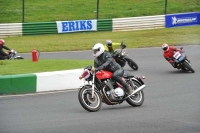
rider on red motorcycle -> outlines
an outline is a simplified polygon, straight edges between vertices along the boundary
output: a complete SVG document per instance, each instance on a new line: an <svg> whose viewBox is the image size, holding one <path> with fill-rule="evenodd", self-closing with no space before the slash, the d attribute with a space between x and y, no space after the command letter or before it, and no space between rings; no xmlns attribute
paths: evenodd
<svg viewBox="0 0 200 133"><path fill-rule="evenodd" d="M5 46L5 41L2 39L0 39L0 60L8 59L8 54L6 54L3 50L3 48L7 50L11 50L11 49Z"/></svg>
<svg viewBox="0 0 200 133"><path fill-rule="evenodd" d="M178 68L178 66L176 65L178 65L173 59L174 51L184 52L180 49L176 48L173 46L168 46L168 44L164 43L163 45L162 43L162 48L164 51L163 56L174 68Z"/></svg>
<svg viewBox="0 0 200 133"><path fill-rule="evenodd" d="M117 63L115 62L110 53L105 51L104 45L100 43L96 43L93 47L92 49L94 53L93 54L94 58L95 57L94 63L95 71L105 70L109 71L113 73L112 75L112 79L113 79L119 83L127 90L129 95L131 95L133 92L132 88L124 81L122 79L124 71L121 66Z"/></svg>

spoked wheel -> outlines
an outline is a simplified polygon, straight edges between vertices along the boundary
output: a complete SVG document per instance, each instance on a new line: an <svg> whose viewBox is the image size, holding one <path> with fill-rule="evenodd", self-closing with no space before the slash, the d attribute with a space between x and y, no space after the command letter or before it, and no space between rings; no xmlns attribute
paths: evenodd
<svg viewBox="0 0 200 133"><path fill-rule="evenodd" d="M83 87L79 90L78 97L80 103L82 107L86 110L90 112L94 112L98 111L101 107L102 103L102 99L100 94L99 93L95 91L94 93L94 97L92 99L92 86L85 86Z"/></svg>
<svg viewBox="0 0 200 133"><path fill-rule="evenodd" d="M129 97L126 101L128 101L126 102L130 104L130 105L135 107L140 106L143 104L144 100L144 93L142 89L141 91L140 91L134 95ZM129 83L129 84L133 89L134 90L135 90L141 86L141 84L140 86L137 82L133 81L131 81L135 84Z"/></svg>
<svg viewBox="0 0 200 133"><path fill-rule="evenodd" d="M126 60L128 61L128 65L134 70L138 70L138 65L131 59Z"/></svg>

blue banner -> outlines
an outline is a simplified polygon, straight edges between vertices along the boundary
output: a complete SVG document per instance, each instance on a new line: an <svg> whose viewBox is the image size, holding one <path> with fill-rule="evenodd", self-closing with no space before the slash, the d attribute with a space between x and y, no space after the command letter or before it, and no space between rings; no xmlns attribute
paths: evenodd
<svg viewBox="0 0 200 133"><path fill-rule="evenodd" d="M184 26L195 25L199 25L200 23L200 12L195 12L191 13L177 14L169 14L165 16L165 23L167 28L173 27Z"/></svg>

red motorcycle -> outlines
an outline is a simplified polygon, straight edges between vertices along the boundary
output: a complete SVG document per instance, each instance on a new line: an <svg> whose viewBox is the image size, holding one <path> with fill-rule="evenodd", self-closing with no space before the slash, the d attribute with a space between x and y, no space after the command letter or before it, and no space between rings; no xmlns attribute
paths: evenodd
<svg viewBox="0 0 200 133"><path fill-rule="evenodd" d="M123 101L125 101L129 104L134 107L140 106L143 104L144 100L144 94L143 90L145 87L144 81L143 83L142 79L146 78L144 77L140 78L139 76L135 76L131 74L127 71L124 72L123 80L129 84L132 88L133 89L133 93L132 95L128 95L127 91L117 82L112 79L111 80L112 74L112 73L108 71L104 71L102 70L95 73L94 68L93 69L90 65L83 69L84 70L82 74L79 78L80 79L84 79L84 85L79 89L78 96L79 101L82 107L86 110L90 112L94 112L99 110L101 108L102 102L108 105L114 105L123 103Z"/></svg>

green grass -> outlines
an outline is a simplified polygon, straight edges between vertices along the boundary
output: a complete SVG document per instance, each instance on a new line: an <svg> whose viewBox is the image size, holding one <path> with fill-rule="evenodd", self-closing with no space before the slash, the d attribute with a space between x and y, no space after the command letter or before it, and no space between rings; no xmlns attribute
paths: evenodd
<svg viewBox="0 0 200 133"><path fill-rule="evenodd" d="M79 20L92 19L96 19L96 16L94 12L97 8L97 0L89 0L85 1L81 0L24 0L25 4L25 16L24 18L25 22L49 22L54 21ZM99 19L118 18L128 17L143 16L159 15L164 14L165 6L165 0L124 0L126 1L118 0L99 0ZM0 0L0 23L18 23L22 22L22 0ZM200 0L168 0L168 4L167 11L168 14L176 13L191 12L200 12Z"/></svg>
<svg viewBox="0 0 200 133"><path fill-rule="evenodd" d="M127 31L129 32L93 32L77 33L67 34L45 35L26 36L16 37L12 37L4 38L5 42L6 40L6 45L16 50L20 53L24 53L31 52L33 48L36 48L38 51L43 52L66 51L89 50L91 50L93 44L98 42L105 43L105 39L110 39L114 41L115 42L119 42L124 41L124 42L127 46L127 48L150 47L160 47L162 43L166 42L172 45L196 44L200 44L200 26L190 26L186 27L172 28L167 28L151 30Z"/></svg>
<svg viewBox="0 0 200 133"><path fill-rule="evenodd" d="M45 35L41 35L4 38L7 46L16 50L20 53L30 53L34 47L41 52L66 51L91 50L93 44L98 42L105 43L105 39L111 39L115 42L119 42L124 41L128 48L149 47L159 47L165 42L171 45L200 44L200 26L189 26L185 27L162 29L122 32L91 32L67 34ZM75 20L96 19L94 12L96 9L96 0L90 0L86 1L78 0L25 0L25 22L45 22L58 21ZM103 1L99 0L99 19L117 18L141 16L147 16L164 14L165 0L125 0L127 1L115 0ZM39 62L34 63L30 60L14 60L10 61L6 60L3 64L6 65L0 65L0 75L20 74L29 73L53 71L82 68L94 62L90 60L44 60L40 59ZM22 23L22 0L0 0L0 23ZM167 14L173 13L194 12L200 12L200 0L168 0Z"/></svg>
<svg viewBox="0 0 200 133"><path fill-rule="evenodd" d="M93 65L93 61L91 60L54 60L47 60L41 59L37 62L32 62L32 60L24 59L26 60L3 60L5 61L0 60L0 76L6 75L21 74L31 73L42 72L57 71L64 70L77 69L86 67L88 65Z"/></svg>
<svg viewBox="0 0 200 133"><path fill-rule="evenodd" d="M99 42L105 43L105 40L109 38L116 42L124 41L128 48L156 47L160 47L162 43L166 42L171 45L179 45L196 44L200 45L200 26L190 26L186 27L172 28L166 29L146 30L140 31L118 32L103 32L81 33L72 34L52 35L41 35L33 36L11 37L5 38L6 45L20 52L30 53L34 47L41 52L46 52L61 51L84 50L91 50L94 43ZM3 75L18 74L52 71L66 70L70 69L83 68L88 65L93 65L93 60L44 60L40 59L39 62L34 63L30 60L6 60L4 65L0 65L0 74Z"/></svg>

